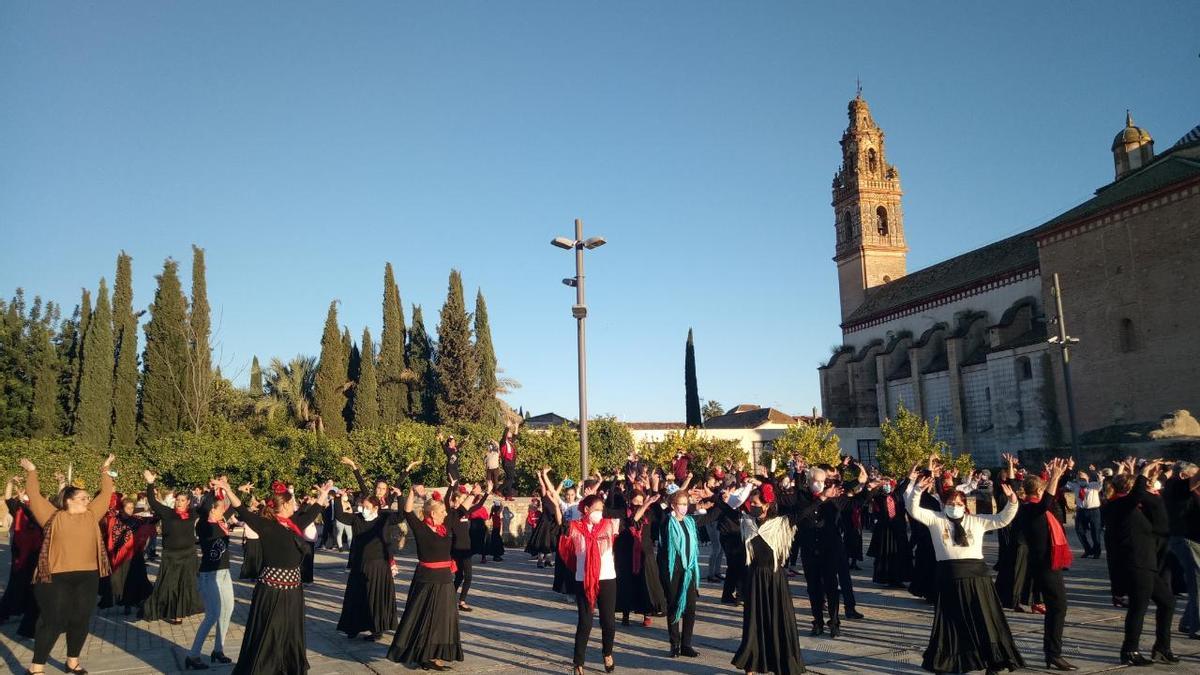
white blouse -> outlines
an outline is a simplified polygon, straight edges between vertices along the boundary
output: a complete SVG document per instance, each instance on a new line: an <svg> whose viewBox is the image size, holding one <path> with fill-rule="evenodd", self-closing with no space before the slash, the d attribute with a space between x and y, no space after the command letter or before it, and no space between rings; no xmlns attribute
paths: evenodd
<svg viewBox="0 0 1200 675"><path fill-rule="evenodd" d="M966 514L961 520L961 525L966 532L967 546L954 545L952 525L945 514L919 506L919 494L914 483L910 483L904 494L905 506L908 513L913 519L929 528L937 561L983 559L983 534L988 531L1002 528L1011 523L1017 515L1017 499L1010 499L1003 510L999 514L989 515Z"/></svg>

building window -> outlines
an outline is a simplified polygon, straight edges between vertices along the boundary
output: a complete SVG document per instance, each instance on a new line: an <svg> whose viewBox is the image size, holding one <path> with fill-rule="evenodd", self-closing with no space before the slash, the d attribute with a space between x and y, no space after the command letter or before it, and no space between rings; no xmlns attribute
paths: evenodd
<svg viewBox="0 0 1200 675"><path fill-rule="evenodd" d="M1017 368L1018 378L1021 380L1030 380L1033 376L1032 364L1028 357L1021 357L1017 359Z"/></svg>
<svg viewBox="0 0 1200 675"><path fill-rule="evenodd" d="M858 461L867 466L877 466L877 452L879 440L874 439L859 439L857 443Z"/></svg>
<svg viewBox="0 0 1200 675"><path fill-rule="evenodd" d="M887 236L889 233L888 216L887 211L884 206L879 206L876 211L877 221L877 228L879 236Z"/></svg>
<svg viewBox="0 0 1200 675"><path fill-rule="evenodd" d="M1135 329L1132 320L1128 318L1121 319L1119 334L1119 348L1122 353L1129 353L1136 349Z"/></svg>
<svg viewBox="0 0 1200 675"><path fill-rule="evenodd" d="M851 215L850 211L845 211L843 214L843 230L845 234L845 241L850 241L854 235Z"/></svg>
<svg viewBox="0 0 1200 675"><path fill-rule="evenodd" d="M876 153L874 149L868 149L868 166L870 175L875 175L877 172L877 166L878 166Z"/></svg>

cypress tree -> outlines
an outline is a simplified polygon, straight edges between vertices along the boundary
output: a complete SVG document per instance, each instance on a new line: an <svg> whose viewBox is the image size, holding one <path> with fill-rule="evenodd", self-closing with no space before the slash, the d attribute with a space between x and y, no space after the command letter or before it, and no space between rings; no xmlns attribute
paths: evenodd
<svg viewBox="0 0 1200 675"><path fill-rule="evenodd" d="M135 441L137 408L137 319L132 309L131 258L122 251L118 258L113 298L113 334L116 348L112 398L113 414L112 441L113 447L132 447Z"/></svg>
<svg viewBox="0 0 1200 675"><path fill-rule="evenodd" d="M410 413L415 420L432 424L435 410L433 395L436 390L434 372L432 367L433 355L433 346L423 322L423 313L420 305L414 305L412 311L412 324L406 349L406 358L413 380L408 390Z"/></svg>
<svg viewBox="0 0 1200 675"><path fill-rule="evenodd" d="M403 310L391 263L386 263L385 268L383 310L383 323L377 372L381 421L385 424L394 424L406 418L409 413L409 387L404 378L406 369L405 350L406 327Z"/></svg>
<svg viewBox="0 0 1200 675"><path fill-rule="evenodd" d="M702 427L703 421L698 392L694 346L692 329L689 329L685 350L685 387L686 409L686 423L688 427Z"/></svg>
<svg viewBox="0 0 1200 675"><path fill-rule="evenodd" d="M361 342L360 363L358 376L353 405L353 430L368 430L377 428L379 424L379 408L377 379L374 348L368 327L364 329Z"/></svg>
<svg viewBox="0 0 1200 675"><path fill-rule="evenodd" d="M361 356L358 345L354 343L350 335L348 327L344 326L342 336L343 348L348 356L346 381L350 387L346 391L343 415L347 429L353 429L354 402L357 394L357 384L360 376L361 362Z"/></svg>
<svg viewBox="0 0 1200 675"><path fill-rule="evenodd" d="M197 431L208 415L213 381L210 340L211 328L210 306L207 297L204 249L193 245L192 286L192 299L188 320L189 356L186 385L186 408L192 428Z"/></svg>
<svg viewBox="0 0 1200 675"><path fill-rule="evenodd" d="M438 422L443 424L454 421L477 421L481 415L481 408L476 385L479 367L472 343L470 318L466 312L460 272L452 269L449 279L447 297L441 311L438 332L438 347L434 363L437 383L436 402L436 413Z"/></svg>
<svg viewBox="0 0 1200 675"><path fill-rule="evenodd" d="M82 375L83 363L83 351L87 333L90 327L92 310L91 301L91 291L85 288L81 293L81 305L79 327L76 339L76 345L71 366L72 371L71 380L72 387L70 394L70 424L72 433L77 433L76 428L79 418L79 403L80 397L79 388Z"/></svg>
<svg viewBox="0 0 1200 675"><path fill-rule="evenodd" d="M348 356L345 352L342 337L337 327L337 300L330 302L321 343L321 354L315 381L314 396L316 411L320 416L325 433L330 436L340 437L346 434L346 426L344 418L346 373L348 368Z"/></svg>
<svg viewBox="0 0 1200 675"><path fill-rule="evenodd" d="M59 394L59 361L53 341L54 326L58 318L58 311L54 303L47 303L45 312L40 321L31 322L30 346L33 371L32 392L32 408L30 416L30 432L35 437L44 438L60 433L62 425L62 416L58 398Z"/></svg>
<svg viewBox="0 0 1200 675"><path fill-rule="evenodd" d="M142 361L143 369L141 393L140 423L143 435L152 438L184 428L187 419L186 400L184 396L190 359L187 322L187 305L178 275L178 263L168 258L164 263L163 272L157 276L158 286L150 310L150 318L144 328L146 340Z"/></svg>
<svg viewBox="0 0 1200 675"><path fill-rule="evenodd" d="M250 391L253 396L258 396L263 394L263 381L261 368L256 354L252 360L250 375Z"/></svg>
<svg viewBox="0 0 1200 675"><path fill-rule="evenodd" d="M478 289L474 317L475 348L478 364L478 395L480 399L480 407L485 421L492 424L499 424L501 417L500 402L497 397L499 386L497 375L497 362L494 351L486 305L482 291Z"/></svg>
<svg viewBox="0 0 1200 675"><path fill-rule="evenodd" d="M0 438L11 437L27 437L30 432L30 415L33 398L29 337L29 320L26 314L23 289L18 288L12 301L0 316ZM36 311L40 313L40 303L35 302Z"/></svg>
<svg viewBox="0 0 1200 675"><path fill-rule="evenodd" d="M76 372L76 362L82 346L80 336L81 306L77 304L71 317L63 322L57 341L59 379L58 386L59 416L62 433L70 433L75 410L75 396L77 387Z"/></svg>
<svg viewBox="0 0 1200 675"><path fill-rule="evenodd" d="M82 360L83 364L79 388L80 396L79 402L78 425L75 433L82 442L94 448L108 448L110 440L112 416L113 357L114 353L111 312L106 281L101 277L95 309L92 314L84 344Z"/></svg>

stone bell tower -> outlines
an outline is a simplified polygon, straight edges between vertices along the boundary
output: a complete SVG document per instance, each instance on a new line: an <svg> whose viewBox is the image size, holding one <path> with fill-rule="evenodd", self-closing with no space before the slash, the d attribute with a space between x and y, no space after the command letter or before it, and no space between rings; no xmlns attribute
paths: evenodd
<svg viewBox="0 0 1200 675"><path fill-rule="evenodd" d="M833 180L832 190L836 237L835 260L838 267L842 322L863 303L872 289L905 275L907 246L905 241L899 174L895 167L887 162L883 133L873 120L868 105L862 97L860 87L857 95L848 105L849 124L841 139L843 161Z"/></svg>

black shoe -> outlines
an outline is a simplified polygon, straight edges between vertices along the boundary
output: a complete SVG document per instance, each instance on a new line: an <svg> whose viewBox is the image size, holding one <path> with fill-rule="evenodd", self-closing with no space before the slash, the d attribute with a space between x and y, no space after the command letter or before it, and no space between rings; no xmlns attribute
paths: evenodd
<svg viewBox="0 0 1200 675"><path fill-rule="evenodd" d="M1046 667L1063 671L1073 671L1078 670L1078 668L1064 659L1060 656L1046 657Z"/></svg>
<svg viewBox="0 0 1200 675"><path fill-rule="evenodd" d="M234 661L228 657L222 652L214 651L210 657L211 662L215 663L228 664L232 663Z"/></svg>
<svg viewBox="0 0 1200 675"><path fill-rule="evenodd" d="M68 673L70 675L88 675L88 671L81 666L78 666L74 668L64 668L64 672Z"/></svg>
<svg viewBox="0 0 1200 675"><path fill-rule="evenodd" d="M1128 665L1140 667L1151 666L1154 662L1148 659L1146 659L1139 651L1121 652L1121 663L1124 665Z"/></svg>
<svg viewBox="0 0 1200 675"><path fill-rule="evenodd" d="M699 656L699 653L691 647L689 645L688 647L684 647L679 650L679 654L685 657L694 658Z"/></svg>
<svg viewBox="0 0 1200 675"><path fill-rule="evenodd" d="M382 633L371 633L364 636L362 640L369 642L373 642L377 641L382 637Z"/></svg>
<svg viewBox="0 0 1200 675"><path fill-rule="evenodd" d="M441 665L431 662L420 663L421 670L442 671L447 671L451 669L443 664Z"/></svg>
<svg viewBox="0 0 1200 675"><path fill-rule="evenodd" d="M615 670L615 660L607 661L614 658L610 655L605 657L606 661L604 665L605 672L610 673Z"/></svg>
<svg viewBox="0 0 1200 675"><path fill-rule="evenodd" d="M819 636L824 634L825 630L824 625L814 621L810 634L810 635L815 636Z"/></svg>
<svg viewBox="0 0 1200 675"><path fill-rule="evenodd" d="M191 656L185 658L184 667L185 665L185 670L204 670L210 667L202 661L199 657L189 657Z"/></svg>
<svg viewBox="0 0 1200 675"><path fill-rule="evenodd" d="M1180 662L1180 658L1169 650L1164 651L1156 648L1152 650L1152 661L1160 663L1173 664Z"/></svg>
<svg viewBox="0 0 1200 675"><path fill-rule="evenodd" d="M840 635L840 623L835 621L830 623L828 627L829 635L831 639L837 639Z"/></svg>
<svg viewBox="0 0 1200 675"><path fill-rule="evenodd" d="M473 608L470 607L465 604L460 602L458 606L459 611L464 612L472 612Z"/></svg>
<svg viewBox="0 0 1200 675"><path fill-rule="evenodd" d="M856 610L852 609L848 609L845 613L846 619L854 620L863 619L864 615Z"/></svg>
<svg viewBox="0 0 1200 675"><path fill-rule="evenodd" d="M537 568L541 569L545 567L545 566L544 562L540 561L538 561L537 566Z"/></svg>

